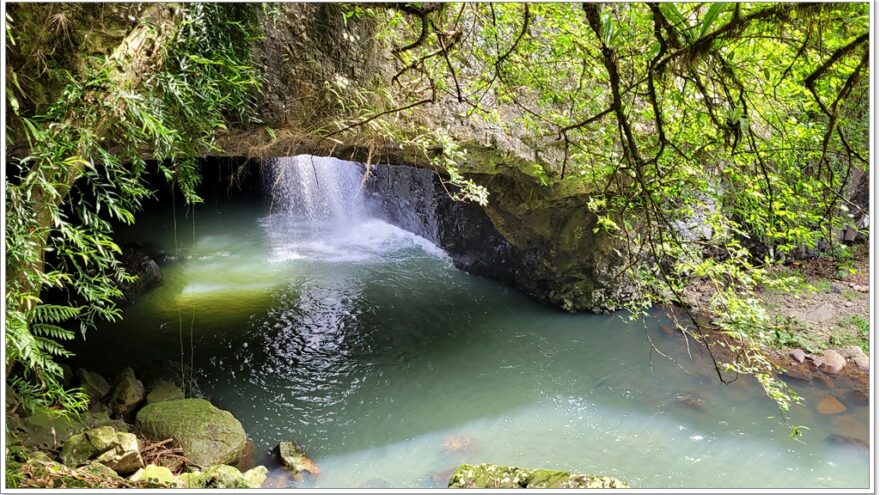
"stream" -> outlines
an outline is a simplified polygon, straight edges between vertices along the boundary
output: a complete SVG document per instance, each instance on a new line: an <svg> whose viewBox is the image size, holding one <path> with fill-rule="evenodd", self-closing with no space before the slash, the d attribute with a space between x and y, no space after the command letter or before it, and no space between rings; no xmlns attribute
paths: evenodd
<svg viewBox="0 0 880 495"><path fill-rule="evenodd" d="M135 227L120 230L120 238L161 249L171 257L163 266L164 284L125 308L123 321L102 326L75 345L78 364L106 374L160 360L189 363L202 394L240 420L256 448L246 462L270 467L268 486L356 488L445 487L450 471L460 463L495 463L615 476L637 488L796 488L801 487L866 488L869 482L869 454L855 446L828 441L830 434L868 439L869 407L839 390L794 384L806 405L792 408L792 423L809 427L799 441L792 440L775 407L754 380L744 377L727 386L719 382L707 356L679 333L662 331L670 322L660 310L645 319L631 322L626 315L571 314L536 302L503 284L457 270L444 252L426 240L375 217L361 191L361 165L330 159L278 158L266 172L264 194L273 201L210 198L192 210L164 203L147 208ZM270 452L282 439L298 442L322 470L320 476L293 483ZM839 415L818 415L814 405L829 392L837 394L848 410Z"/></svg>

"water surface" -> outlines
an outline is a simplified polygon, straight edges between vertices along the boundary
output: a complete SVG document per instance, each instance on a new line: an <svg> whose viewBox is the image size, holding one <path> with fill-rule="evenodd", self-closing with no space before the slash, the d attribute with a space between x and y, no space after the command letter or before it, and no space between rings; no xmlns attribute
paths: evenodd
<svg viewBox="0 0 880 495"><path fill-rule="evenodd" d="M252 201L212 200L192 211L178 211L176 236L171 208L153 207L124 237L150 244L174 257L163 266L165 284L126 308L124 321L92 333L79 351L81 363L106 373L160 359L191 362L202 392L241 421L257 450L249 461L271 466L271 486L358 487L444 487L450 470L461 462L545 467L616 476L636 487L868 487L868 455L859 449L825 441L830 434L867 438L868 409L838 390L798 387L807 404L792 411L792 422L810 426L801 442L790 440L774 406L753 381L744 378L729 386L719 383L706 356L691 342L689 355L682 336L657 330L668 321L659 313L646 321L630 322L622 315L569 314L537 303L504 285L456 270L443 252L427 241L370 216L359 195L358 166L323 159L315 170L301 159L280 162L266 184L278 197L269 205ZM293 485L269 452L282 439L300 443L322 470L321 475ZM837 393L849 409L844 415L823 416L814 412L814 404L825 394Z"/></svg>

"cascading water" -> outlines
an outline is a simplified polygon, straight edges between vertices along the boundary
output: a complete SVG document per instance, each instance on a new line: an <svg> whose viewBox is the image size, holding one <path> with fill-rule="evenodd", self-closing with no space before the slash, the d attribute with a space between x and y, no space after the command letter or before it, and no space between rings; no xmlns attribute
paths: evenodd
<svg viewBox="0 0 880 495"><path fill-rule="evenodd" d="M270 215L262 220L273 252L273 261L279 262L304 259L334 262L358 262L377 259L405 248L418 247L431 254L445 256L442 250L425 239L410 233L372 216L363 188L365 168L362 164L335 159L300 155L295 157L279 158L271 161L265 175L265 189L270 198Z"/></svg>

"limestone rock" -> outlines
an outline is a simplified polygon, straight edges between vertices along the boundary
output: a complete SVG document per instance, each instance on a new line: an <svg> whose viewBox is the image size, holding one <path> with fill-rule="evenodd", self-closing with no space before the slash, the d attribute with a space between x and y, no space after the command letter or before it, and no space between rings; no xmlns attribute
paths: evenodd
<svg viewBox="0 0 880 495"><path fill-rule="evenodd" d="M134 372L131 368L126 368L117 378L113 389L110 395L108 403L114 415L124 416L133 412L144 399L144 388L142 382L136 379Z"/></svg>
<svg viewBox="0 0 880 495"><path fill-rule="evenodd" d="M268 469L263 466L257 466L249 470L245 471L242 475L249 488L262 488L268 476Z"/></svg>
<svg viewBox="0 0 880 495"><path fill-rule="evenodd" d="M189 460L198 465L233 464L239 460L244 450L247 438L241 423L228 412L219 409L204 399L184 399L158 402L147 405L137 413L137 423L143 433L150 438L157 440L173 438Z"/></svg>
<svg viewBox="0 0 880 495"><path fill-rule="evenodd" d="M72 436L64 443L61 455L62 462L66 465L74 468L88 463L93 458L101 453L90 443L85 433L80 433Z"/></svg>
<svg viewBox="0 0 880 495"><path fill-rule="evenodd" d="M837 352L830 349L825 349L820 356L814 358L814 363L816 367L824 371L834 374L838 374L842 370L846 363L846 359Z"/></svg>
<svg viewBox="0 0 880 495"><path fill-rule="evenodd" d="M825 394L819 402L816 407L817 412L824 415L840 414L847 410L846 406L833 396Z"/></svg>
<svg viewBox="0 0 880 495"><path fill-rule="evenodd" d="M474 465L462 464L453 472L448 484L449 488L573 488L628 488L627 484L615 478L604 476L573 474L567 472L547 469L533 469L487 464Z"/></svg>
<svg viewBox="0 0 880 495"><path fill-rule="evenodd" d="M144 465L139 453L138 441L134 434L122 432L118 432L109 426L89 430L71 437L63 446L61 457L64 464L73 468L87 464L93 461L100 463L120 474L130 474Z"/></svg>
<svg viewBox="0 0 880 495"><path fill-rule="evenodd" d="M183 391L179 387L172 383L165 381L159 381L147 396L146 401L147 404L171 400L181 400L185 398Z"/></svg>
<svg viewBox="0 0 880 495"><path fill-rule="evenodd" d="M139 449L137 439L134 434L128 433L117 433L117 443L114 448L103 453L96 458L97 461L109 467L118 473L123 475L127 475L135 472L142 467L144 463L139 453Z"/></svg>
<svg viewBox="0 0 880 495"><path fill-rule="evenodd" d="M104 377L97 373L91 372L81 368L77 368L76 374L80 381L80 385L89 396L93 402L99 401L109 393L111 388L109 384Z"/></svg>
<svg viewBox="0 0 880 495"><path fill-rule="evenodd" d="M277 447L278 454L283 464L288 470L294 474L309 473L313 475L320 475L320 470L316 464L307 457L302 449L294 443L281 441Z"/></svg>

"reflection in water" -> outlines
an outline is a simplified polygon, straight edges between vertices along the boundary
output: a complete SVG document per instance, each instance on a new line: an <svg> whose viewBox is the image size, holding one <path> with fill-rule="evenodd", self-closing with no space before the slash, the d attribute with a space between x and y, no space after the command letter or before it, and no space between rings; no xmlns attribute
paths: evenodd
<svg viewBox="0 0 880 495"><path fill-rule="evenodd" d="M455 270L447 257L426 241L380 221L362 216L357 208L327 206L334 215L320 217L320 205L312 201L316 213L299 217L276 208L271 214L252 205L224 204L199 209L196 239L182 245L182 260L163 266L166 284L125 310L125 321L103 330L78 351L85 365L109 374L125 365L180 358L178 312L195 308L193 361L203 389L214 403L239 417L257 449L254 461L271 466L276 484L289 484L269 451L282 439L300 442L321 468L321 476L298 485L324 487L442 487L450 469L462 462L491 462L615 475L638 487L866 487L869 479L867 453L829 435L867 439L868 404L841 388L797 387L807 406L793 408L792 422L810 426L802 442L790 441L773 405L753 381L742 379L729 386L719 384L703 354L687 354L680 337L658 331L663 315L635 324L614 316L564 313L538 304L505 286ZM135 241L148 236L168 251L173 247L167 212L153 211L129 234ZM335 172L317 175L328 188L341 167L348 188L358 183L359 166L318 161ZM848 407L844 415L822 416L813 407L826 393L835 395ZM651 352L646 330L657 346L686 369Z"/></svg>

